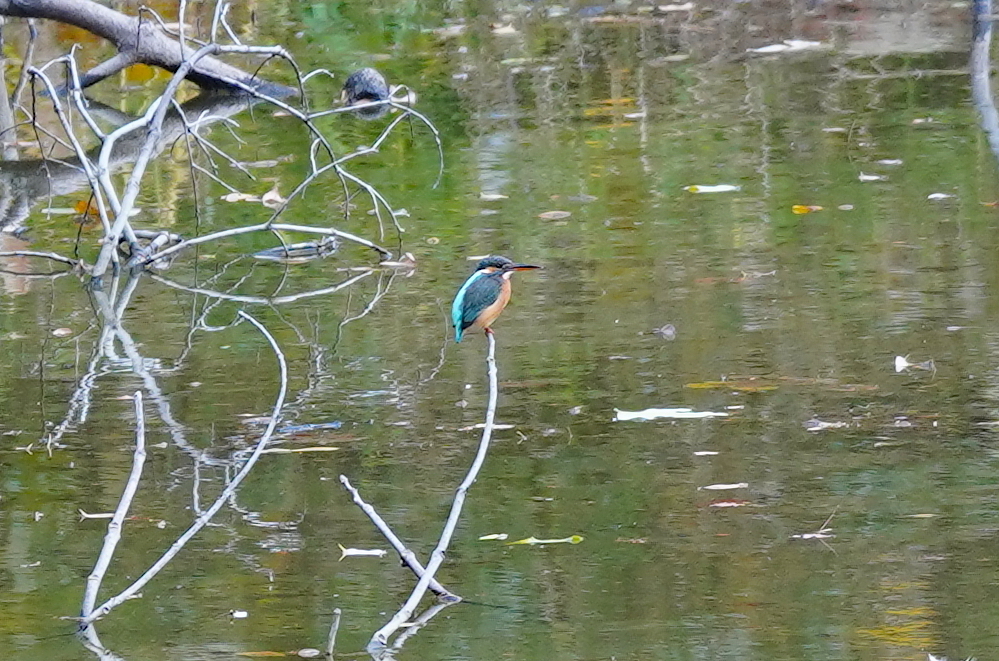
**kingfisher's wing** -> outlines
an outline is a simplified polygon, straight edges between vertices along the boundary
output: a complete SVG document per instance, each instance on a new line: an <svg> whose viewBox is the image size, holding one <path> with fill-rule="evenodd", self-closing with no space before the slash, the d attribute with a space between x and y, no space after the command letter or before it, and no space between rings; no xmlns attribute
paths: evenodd
<svg viewBox="0 0 999 661"><path fill-rule="evenodd" d="M501 280L485 272L477 272L467 280L457 294L452 307L452 320L455 328L463 330L471 326L482 311L497 300L500 295L502 288Z"/></svg>

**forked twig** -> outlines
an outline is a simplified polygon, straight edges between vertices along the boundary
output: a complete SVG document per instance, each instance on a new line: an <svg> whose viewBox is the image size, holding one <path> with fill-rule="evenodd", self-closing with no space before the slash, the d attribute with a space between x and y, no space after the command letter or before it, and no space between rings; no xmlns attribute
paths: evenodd
<svg viewBox="0 0 999 661"><path fill-rule="evenodd" d="M202 529L226 502L253 468L275 431L280 414L283 407L288 385L287 364L283 353L273 337L261 323L242 310L237 314L255 327L264 335L274 352L278 362L281 383L278 394L268 425L253 451L239 471L226 486L209 508L207 508L155 563L130 585L117 595L107 600L100 606L81 618L83 625L89 625L128 599L133 597L172 560L193 536Z"/></svg>
<svg viewBox="0 0 999 661"><path fill-rule="evenodd" d="M371 505L364 501L356 488L351 485L347 476L340 474L340 482L351 495L354 503L366 514L379 531L393 547L399 555L403 563L411 569L418 578L422 578L426 570L417 558L415 553L405 545ZM460 601L461 598L448 590L435 579L428 582L428 588L442 599L450 601Z"/></svg>
<svg viewBox="0 0 999 661"><path fill-rule="evenodd" d="M487 454L493 430L498 393L497 371L495 357L495 336L490 332L486 334L488 342L487 365L489 385L489 397L486 414L486 418L476 456L464 479L457 489L449 514L436 548L432 552L424 573L401 609L395 614L391 620L373 635L368 645L368 652L376 658L383 656L387 648L388 638L410 620L444 560L446 551L454 534L468 490L475 481Z"/></svg>

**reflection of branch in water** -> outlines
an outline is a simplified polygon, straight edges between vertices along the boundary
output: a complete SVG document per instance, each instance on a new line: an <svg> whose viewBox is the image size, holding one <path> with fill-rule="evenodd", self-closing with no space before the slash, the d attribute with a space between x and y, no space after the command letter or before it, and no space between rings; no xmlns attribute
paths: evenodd
<svg viewBox="0 0 999 661"><path fill-rule="evenodd" d="M440 309L443 319L443 331L442 335L443 339L442 345L439 354L439 359L437 364L427 377L418 379L418 385L422 385L431 381L435 378L443 367L446 357L447 348L450 343L450 339L449 335L450 329L450 321L446 312L441 307ZM438 298L438 306L440 307L440 301Z"/></svg>
<svg viewBox="0 0 999 661"><path fill-rule="evenodd" d="M434 604L410 622L406 623L403 630L395 640L390 648L384 649L384 655L380 658L386 661L395 657L393 656L399 652L407 640L414 635L432 619L442 611L450 606L454 605L458 601L451 601Z"/></svg>
<svg viewBox="0 0 999 661"><path fill-rule="evenodd" d="M375 269L370 269L362 272L335 286L289 295L273 298L254 296L230 294L198 287L190 287L154 274L149 274L154 280L172 288L221 300L269 305L276 305L337 292L371 275Z"/></svg>
<svg viewBox="0 0 999 661"><path fill-rule="evenodd" d="M240 311L239 315L259 330L266 338L277 358L280 376L280 389L268 425L253 451L239 471L226 486L211 506L200 516L193 523L149 569L119 594L109 599L83 619L84 624L90 624L136 594L165 567L197 532L201 530L226 502L252 469L275 431L284 404L288 383L287 364L283 353L272 336L263 325L245 312Z"/></svg>
<svg viewBox="0 0 999 661"><path fill-rule="evenodd" d="M115 339L119 342L126 355L133 372L141 378L149 396L157 406L160 418L167 426L175 444L192 457L199 451L187 441L182 427L173 416L170 404L148 366L149 362L140 354L134 340L121 324L121 318L141 275L135 274L127 281L125 291L116 299L116 309L111 308L111 297L102 290L91 290L93 299L103 319L107 332L102 331L102 342L99 351L113 363L124 362L116 354L114 346ZM115 277L112 281L111 291L113 296L119 280Z"/></svg>
<svg viewBox="0 0 999 661"><path fill-rule="evenodd" d="M376 293L368 304L364 307L360 313L351 317L346 317L338 324L336 336L332 344L332 351L336 350L343 338L344 328L347 324L362 318L367 315L389 290L396 274L394 271L383 291L381 287L384 274L380 274L378 282L376 286ZM350 301L348 297L347 307L350 308Z"/></svg>
<svg viewBox="0 0 999 661"><path fill-rule="evenodd" d="M973 38L970 57L970 70L973 101L980 114L981 124L994 156L999 160L999 116L991 90L991 63L990 54L993 24L992 9L992 0L973 0Z"/></svg>
<svg viewBox="0 0 999 661"><path fill-rule="evenodd" d="M82 424L87 418L91 401L91 394L97 378L101 375L107 373L106 367L98 374L98 367L103 356L100 350L104 340L99 338L96 342L86 371L78 381L76 388L70 398L67 412L62 421L47 434L45 441L48 448L58 447L59 442L69 427L75 424ZM105 326L101 333L110 332L109 328Z"/></svg>

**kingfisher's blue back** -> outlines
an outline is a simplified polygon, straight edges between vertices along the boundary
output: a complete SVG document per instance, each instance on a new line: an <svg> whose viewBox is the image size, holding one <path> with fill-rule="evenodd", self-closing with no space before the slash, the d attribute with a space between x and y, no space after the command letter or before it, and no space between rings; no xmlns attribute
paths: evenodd
<svg viewBox="0 0 999 661"><path fill-rule="evenodd" d="M502 272L485 270L478 270L469 277L458 291L452 306L452 320L455 331L456 342L460 342L466 329L473 325L482 313L499 299L503 288L504 279Z"/></svg>

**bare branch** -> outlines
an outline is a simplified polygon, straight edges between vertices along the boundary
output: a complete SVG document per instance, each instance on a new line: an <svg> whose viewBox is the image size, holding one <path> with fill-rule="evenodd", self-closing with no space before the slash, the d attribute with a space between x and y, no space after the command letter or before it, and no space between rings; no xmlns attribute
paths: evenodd
<svg viewBox="0 0 999 661"><path fill-rule="evenodd" d="M62 263L75 267L81 264L80 260L75 259L63 256L56 253L51 253L26 250L19 250L15 251L0 251L0 257L36 257L43 258Z"/></svg>
<svg viewBox="0 0 999 661"><path fill-rule="evenodd" d="M265 336L276 356L280 375L280 388L267 427L254 449L241 468L215 500L149 569L120 593L105 602L82 619L83 624L90 624L106 614L126 600L133 597L173 559L193 536L202 529L226 502L253 468L274 433L284 404L288 383L287 365L285 357L276 341L262 324L244 311L239 311L239 316L250 323Z"/></svg>
<svg viewBox="0 0 999 661"><path fill-rule="evenodd" d="M341 474L339 478L342 485L351 495L354 503L363 511L396 551L405 565L409 567L418 578L425 576L426 570L417 558L415 553L407 547L378 513L375 509L362 498L358 490L351 484L346 476ZM462 601L459 596L449 591L435 579L430 579L427 586L444 601Z"/></svg>
<svg viewBox="0 0 999 661"><path fill-rule="evenodd" d="M391 258L392 252L367 240L349 233L329 228L322 228L307 226L265 222L257 225L233 228L190 239L164 250L140 263L144 265L150 263L191 246L219 239L242 234L260 231L282 230L333 236L356 243L376 251L387 258Z"/></svg>
<svg viewBox="0 0 999 661"><path fill-rule="evenodd" d="M100 587L121 536L121 530L124 520L138 487L142 472L146 455L145 446L145 423L141 390L134 393L134 406L136 418L136 438L132 469L123 491L117 507L109 523L103 546L93 569L87 580L80 617L87 618L93 610Z"/></svg>
<svg viewBox="0 0 999 661"><path fill-rule="evenodd" d="M457 489L447 520L437 545L433 551L424 573L403 606L390 621L373 635L368 646L368 651L377 658L379 651L383 651L387 646L388 638L410 620L444 560L446 551L452 538L458 522L467 492L476 479L488 451L494 426L495 412L498 396L498 386L494 335L490 332L486 334L488 341L487 366L489 385L489 396L485 422L476 456L464 479Z"/></svg>

